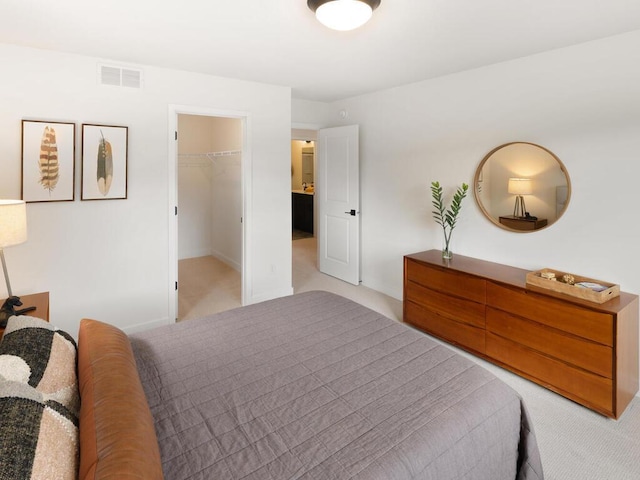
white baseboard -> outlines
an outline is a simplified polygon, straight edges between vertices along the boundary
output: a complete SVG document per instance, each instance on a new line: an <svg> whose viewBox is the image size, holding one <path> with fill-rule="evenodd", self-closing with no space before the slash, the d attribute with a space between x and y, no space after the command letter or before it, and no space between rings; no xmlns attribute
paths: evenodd
<svg viewBox="0 0 640 480"><path fill-rule="evenodd" d="M375 278L368 278L362 281L362 285L366 287L384 294L389 296L397 300L402 301L403 297L403 288L401 285L398 289L398 285L391 285L385 282L381 279Z"/></svg>
<svg viewBox="0 0 640 480"><path fill-rule="evenodd" d="M239 272L241 271L241 267L240 262L233 259L220 252L214 250L210 249L201 249L189 251L180 255L179 260L202 257L207 256L212 256L216 258L221 261L235 270Z"/></svg>
<svg viewBox="0 0 640 480"><path fill-rule="evenodd" d="M210 248L204 248L202 249L190 250L190 251L183 253L179 255L179 260L183 260L184 259L201 257L206 256L211 256L212 252Z"/></svg>
<svg viewBox="0 0 640 480"><path fill-rule="evenodd" d="M167 316L164 318L140 323L121 328L126 334L130 334L147 330L158 327L167 325L172 323Z"/></svg>
<svg viewBox="0 0 640 480"><path fill-rule="evenodd" d="M241 272L241 267L240 262L230 258L227 256L215 250L210 252L210 256L211 255L221 261L235 270L239 272Z"/></svg>
<svg viewBox="0 0 640 480"><path fill-rule="evenodd" d="M293 287L269 291L259 295L255 295L246 301L246 305L258 303L269 300L282 297L293 295Z"/></svg>

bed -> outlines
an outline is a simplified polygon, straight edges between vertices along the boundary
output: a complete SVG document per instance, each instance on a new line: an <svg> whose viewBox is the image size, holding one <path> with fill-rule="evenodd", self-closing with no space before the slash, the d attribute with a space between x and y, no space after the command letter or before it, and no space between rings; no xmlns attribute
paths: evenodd
<svg viewBox="0 0 640 480"><path fill-rule="evenodd" d="M298 479L311 480L374 479L397 480L407 479L542 480L543 474L535 437L523 400L509 387L486 370L421 333L340 296L325 292L308 292L127 336L115 327L93 320L82 320L78 338L79 447L78 479L186 479L255 480Z"/></svg>

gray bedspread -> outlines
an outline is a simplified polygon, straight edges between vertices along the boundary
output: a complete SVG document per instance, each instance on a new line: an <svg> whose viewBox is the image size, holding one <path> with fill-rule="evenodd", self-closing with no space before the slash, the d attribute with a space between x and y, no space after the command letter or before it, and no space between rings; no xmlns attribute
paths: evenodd
<svg viewBox="0 0 640 480"><path fill-rule="evenodd" d="M536 441L520 397L493 374L419 332L342 297L325 292L311 292L266 302L133 335L131 339L141 378L155 422L166 479L258 480L285 479L324 480L360 479L401 480L407 479L460 480L543 479Z"/></svg>

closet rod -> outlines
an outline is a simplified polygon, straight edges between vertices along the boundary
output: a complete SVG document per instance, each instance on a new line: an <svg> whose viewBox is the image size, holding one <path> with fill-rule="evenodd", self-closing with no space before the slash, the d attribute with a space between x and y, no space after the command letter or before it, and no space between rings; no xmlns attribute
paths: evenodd
<svg viewBox="0 0 640 480"><path fill-rule="evenodd" d="M210 152L191 154L180 154L177 156L184 158L195 158L204 156L209 158L214 157L231 156L236 155L240 155L242 152L242 150L232 150L228 151L220 151Z"/></svg>

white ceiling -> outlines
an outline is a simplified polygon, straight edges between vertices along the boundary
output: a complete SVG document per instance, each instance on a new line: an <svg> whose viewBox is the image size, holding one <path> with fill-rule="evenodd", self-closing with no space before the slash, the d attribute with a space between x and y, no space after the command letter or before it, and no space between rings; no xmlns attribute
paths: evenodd
<svg viewBox="0 0 640 480"><path fill-rule="evenodd" d="M336 32L320 25L306 5L306 0L105 0L0 0L0 42L76 53L136 64L147 64L292 87L294 97L312 100L331 101L478 67L635 30L640 29L640 0L383 0L370 22L358 30L350 32Z"/></svg>

